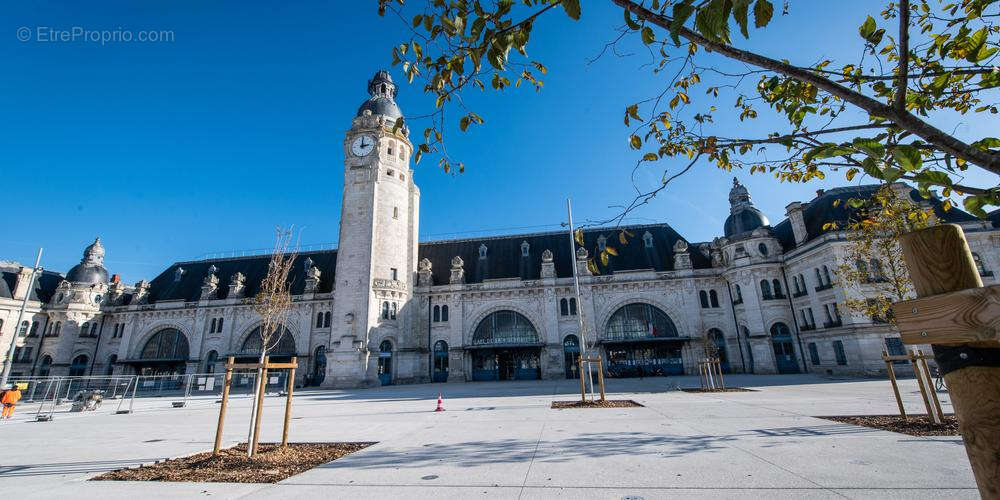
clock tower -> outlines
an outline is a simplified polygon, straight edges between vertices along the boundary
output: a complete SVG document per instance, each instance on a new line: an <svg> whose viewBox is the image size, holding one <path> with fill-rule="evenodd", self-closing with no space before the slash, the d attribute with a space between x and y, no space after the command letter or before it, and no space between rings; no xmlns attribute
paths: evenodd
<svg viewBox="0 0 1000 500"><path fill-rule="evenodd" d="M419 190L414 183L410 160L413 151L406 126L394 127L403 114L395 103L396 87L387 71L378 71L368 83L369 98L360 107L344 140L344 181L334 288L333 321L328 352L332 359L327 368L326 384L338 387L382 384L419 381L427 377L426 357L415 352L422 347L411 334L417 314L411 299L416 277L419 209Z"/></svg>

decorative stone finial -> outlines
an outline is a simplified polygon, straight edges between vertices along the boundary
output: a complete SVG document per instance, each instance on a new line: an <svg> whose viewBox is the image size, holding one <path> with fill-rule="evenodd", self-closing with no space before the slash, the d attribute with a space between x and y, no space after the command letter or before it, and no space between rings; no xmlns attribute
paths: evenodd
<svg viewBox="0 0 1000 500"><path fill-rule="evenodd" d="M543 251L542 256L542 262L544 263L548 263L553 262L553 253L548 249L547 249Z"/></svg>

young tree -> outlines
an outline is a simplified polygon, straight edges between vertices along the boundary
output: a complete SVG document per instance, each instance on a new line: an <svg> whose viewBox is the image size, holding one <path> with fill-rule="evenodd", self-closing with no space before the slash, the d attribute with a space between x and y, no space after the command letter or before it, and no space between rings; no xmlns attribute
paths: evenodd
<svg viewBox="0 0 1000 500"><path fill-rule="evenodd" d="M935 125L943 114L998 113L997 98L1000 0L894 0L873 6L859 26L844 27L844 37L831 37L831 44L855 40L859 50L858 59L836 63L789 43L785 53L764 54L739 44L734 32L748 40L752 30L767 29L776 15L772 0L604 0L621 9L623 25L605 46L606 53L630 37L638 37L657 60L652 72L673 75L659 94L624 107L623 116L630 146L644 154L635 166L679 157L685 160L677 167L665 167L659 185L638 187L635 199L614 220L619 221L703 159L725 169L741 168L774 174L781 181L804 182L840 170L849 181L861 173L890 184L900 179L914 182L924 191L938 186L945 197L963 197L966 209L982 217L984 206L1000 204L1000 188L992 180L981 186L964 183L962 174L971 168L1000 175L1000 140L981 130L964 139ZM543 16L561 12L575 20L583 15L581 0L451 0L419 0L410 8L401 0L378 0L379 13L400 18L412 34L393 49L392 56L411 82L419 77L437 105L414 160L436 152L445 171L465 167L448 155L444 139L446 107L462 131L485 120L466 105L461 96L468 88L500 91L526 83L540 91L548 67L526 55L536 21ZM746 135L731 137L713 133L715 122L752 121L766 111L785 123L784 129L755 137L752 126L742 127ZM793 0L785 0L780 11L805 31L816 19L794 19Z"/></svg>
<svg viewBox="0 0 1000 500"><path fill-rule="evenodd" d="M285 229L278 226L275 230L275 243L270 259L267 272L256 295L252 299L253 308L261 320L258 330L260 337L260 350L258 363L263 365L268 352L278 345L283 335L289 334L284 326L292 303L288 276L296 254L292 246L292 228ZM263 380L263 368L258 368L247 443L247 456L253 456L256 446L253 440L257 420L256 414L262 410L263 401L260 384L267 382Z"/></svg>
<svg viewBox="0 0 1000 500"><path fill-rule="evenodd" d="M915 297L908 268L903 258L899 242L902 235L929 226L933 210L914 203L907 197L901 196L888 185L882 185L868 200L849 200L857 209L846 225L848 242L847 252L838 266L837 272L841 286L845 289L847 307L851 310L881 320L896 324L890 309L891 304ZM831 223L828 228L836 228Z"/></svg>

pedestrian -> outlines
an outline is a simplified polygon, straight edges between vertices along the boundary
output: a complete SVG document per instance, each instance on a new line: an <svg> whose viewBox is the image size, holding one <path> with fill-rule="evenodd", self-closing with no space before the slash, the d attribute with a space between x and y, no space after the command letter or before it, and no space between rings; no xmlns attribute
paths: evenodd
<svg viewBox="0 0 1000 500"><path fill-rule="evenodd" d="M0 398L0 402L3 406L2 414L2 418L9 419L13 416L15 406L22 396L19 386L13 386L9 385L4 386L4 391Z"/></svg>

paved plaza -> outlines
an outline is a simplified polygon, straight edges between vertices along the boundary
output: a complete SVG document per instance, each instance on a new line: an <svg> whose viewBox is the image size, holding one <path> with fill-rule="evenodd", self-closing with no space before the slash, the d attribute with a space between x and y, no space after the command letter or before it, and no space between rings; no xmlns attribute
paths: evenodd
<svg viewBox="0 0 1000 500"><path fill-rule="evenodd" d="M114 415L115 403L87 414L58 412L52 422L33 422L33 405L21 405L15 419L0 424L4 453L0 461L0 483L8 498L163 498L190 497L235 498L264 493L269 498L671 498L978 498L974 481L960 437L914 437L813 418L819 415L888 414L897 412L887 380L832 380L809 375L749 376L733 375L726 382L756 389L745 393L698 394L676 391L675 386L696 387L696 377L608 380L609 397L634 399L644 408L552 410L550 401L571 399L579 387L576 381L434 384L337 391L300 391L295 398L293 442L378 441L376 445L275 484L96 482L86 480L102 472L211 449L218 409L214 397L192 399L187 408L173 409L168 398L138 399L131 415ZM225 439L228 446L246 439L249 398L238 396L227 419ZM283 399L274 395L266 401L264 441L279 440ZM923 413L916 382L905 379L901 384L910 412ZM444 392L446 412L433 413L438 390ZM946 394L941 394L946 413L952 411Z"/></svg>

